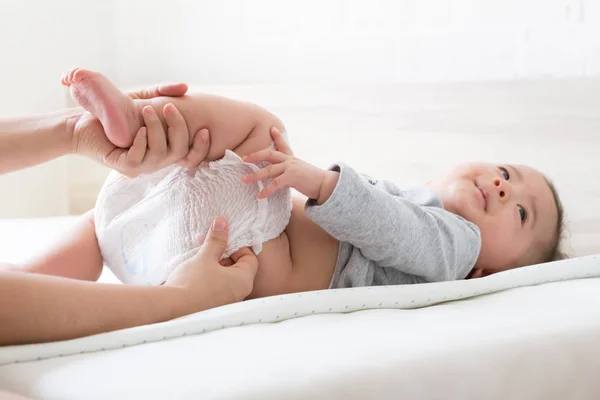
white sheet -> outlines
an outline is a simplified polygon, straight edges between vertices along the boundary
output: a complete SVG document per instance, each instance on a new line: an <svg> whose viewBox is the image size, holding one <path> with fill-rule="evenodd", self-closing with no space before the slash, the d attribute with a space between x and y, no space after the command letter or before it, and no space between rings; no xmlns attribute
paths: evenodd
<svg viewBox="0 0 600 400"><path fill-rule="evenodd" d="M600 347L596 344L600 333L600 278L590 278L600 274L600 263L594 256L573 262L517 270L476 281L449 282L436 285L342 290L289 295L229 306L166 323L114 332L68 342L0 349L0 359L14 362L0 367L0 388L49 399L140 398L388 398L533 399L596 398L600 388L597 372L600 368ZM484 295L478 294L525 282L540 284ZM416 307L440 301L447 303L416 309L382 309L386 307ZM58 351L57 357L39 361L14 363L16 355L24 360L49 357ZM91 353L60 357L60 351L71 352L78 350ZM223 319L240 326L220 329ZM451 297L477 296L466 300L447 302ZM343 314L354 307L360 308L375 309ZM264 322L286 318L291 318L277 324ZM591 277L587 279L566 280L576 276ZM267 316L258 324L259 314Z"/></svg>

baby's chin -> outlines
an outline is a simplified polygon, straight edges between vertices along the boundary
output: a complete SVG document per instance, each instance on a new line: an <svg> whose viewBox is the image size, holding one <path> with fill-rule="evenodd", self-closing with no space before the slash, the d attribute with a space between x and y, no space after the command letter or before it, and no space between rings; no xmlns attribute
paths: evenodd
<svg viewBox="0 0 600 400"><path fill-rule="evenodd" d="M452 197L450 203L452 209L448 209L448 210L475 224L483 218L485 217L486 213L482 205L480 191L474 183L469 182L468 184L461 186L461 190L457 190Z"/></svg>
<svg viewBox="0 0 600 400"><path fill-rule="evenodd" d="M470 222L475 223L477 218L476 211L470 203L464 199L459 197L443 203L445 210L461 217Z"/></svg>
<svg viewBox="0 0 600 400"><path fill-rule="evenodd" d="M456 211L458 212L453 212L453 213L474 224L477 225L477 219L472 213L464 212Z"/></svg>

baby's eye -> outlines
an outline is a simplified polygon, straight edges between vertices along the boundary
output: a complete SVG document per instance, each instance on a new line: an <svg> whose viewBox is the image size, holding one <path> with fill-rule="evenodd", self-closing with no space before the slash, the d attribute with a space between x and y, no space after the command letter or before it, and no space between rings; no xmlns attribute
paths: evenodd
<svg viewBox="0 0 600 400"><path fill-rule="evenodd" d="M527 212L522 206L518 205L518 209L520 216L522 222L525 222L527 220L527 216L528 216Z"/></svg>
<svg viewBox="0 0 600 400"><path fill-rule="evenodd" d="M500 170L506 181L510 179L510 175L506 168L502 167L499 167Z"/></svg>

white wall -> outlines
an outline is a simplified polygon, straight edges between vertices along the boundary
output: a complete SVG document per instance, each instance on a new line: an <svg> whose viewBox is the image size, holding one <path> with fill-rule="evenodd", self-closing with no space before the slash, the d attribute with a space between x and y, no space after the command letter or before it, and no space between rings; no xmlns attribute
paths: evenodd
<svg viewBox="0 0 600 400"><path fill-rule="evenodd" d="M266 0L172 0L168 7L144 0L131 0L118 2L117 25L121 39L118 44L119 77L122 82L137 84L164 79L182 79L195 83L209 83L368 82L487 80L525 78L585 76L600 73L600 0L368 0L310 0L298 1Z"/></svg>
<svg viewBox="0 0 600 400"><path fill-rule="evenodd" d="M59 84L60 75L66 68L84 66L102 71L123 87L167 80L183 80L196 85L282 83L351 83L434 82L578 77L600 75L600 1L596 0L326 0L172 0L168 2L156 0L0 0L0 115L17 115L48 111L68 105L67 93ZM96 179L104 173L85 160L57 160L46 165L0 178L0 216L30 216L55 215L82 210L69 204L77 187L84 186L90 174Z"/></svg>

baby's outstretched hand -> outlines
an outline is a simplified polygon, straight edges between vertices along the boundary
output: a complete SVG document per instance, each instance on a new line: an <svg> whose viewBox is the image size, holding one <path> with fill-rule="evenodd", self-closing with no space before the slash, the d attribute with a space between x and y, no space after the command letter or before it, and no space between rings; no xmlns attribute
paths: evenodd
<svg viewBox="0 0 600 400"><path fill-rule="evenodd" d="M263 150L243 157L244 161L249 163L268 162L269 165L243 178L244 184L272 178L271 182L257 195L259 199L265 198L279 189L291 187L310 198L317 200L320 205L328 199L339 177L337 172L323 170L295 157L291 149L284 139L282 135L276 128L271 128L271 134L277 150L271 149Z"/></svg>

